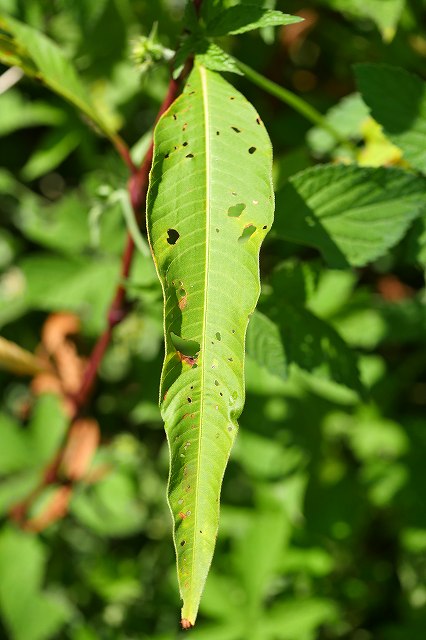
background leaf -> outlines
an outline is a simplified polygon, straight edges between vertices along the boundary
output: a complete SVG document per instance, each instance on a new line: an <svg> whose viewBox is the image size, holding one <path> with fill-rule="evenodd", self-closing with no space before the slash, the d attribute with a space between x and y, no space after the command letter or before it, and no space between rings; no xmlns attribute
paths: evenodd
<svg viewBox="0 0 426 640"><path fill-rule="evenodd" d="M245 4L247 5L241 6L237 5L229 8L219 14L207 24L206 30L210 36L223 36L229 34L240 34L258 28L270 26L288 25L300 22L302 18L285 14L279 11L268 10L258 6Z"/></svg>
<svg viewBox="0 0 426 640"><path fill-rule="evenodd" d="M364 100L369 108L374 119L379 122L388 138L402 150L405 158L414 168L426 174L426 83L419 78L403 69L383 65L365 64L356 66L355 71L358 86Z"/></svg>
<svg viewBox="0 0 426 640"><path fill-rule="evenodd" d="M424 199L425 181L403 171L385 168L375 169L329 165L309 169L291 178L277 194L277 212L275 229L283 237L292 241L317 247L331 266L342 267L349 265L361 266L381 256L401 239L411 222L423 212L426 205Z"/></svg>
<svg viewBox="0 0 426 640"><path fill-rule="evenodd" d="M0 14L0 28L9 35L5 41L0 40L0 60L5 64L15 64L22 67L30 76L39 78L51 89L73 104L101 129L103 133L109 137L114 136L114 128L105 112L101 112L95 108L89 95L72 64L57 45L43 34L29 26L5 15ZM12 60L9 51L11 47L17 52Z"/></svg>
<svg viewBox="0 0 426 640"><path fill-rule="evenodd" d="M16 640L43 640L51 637L53 633L58 633L63 626L69 619L72 613L70 605L60 597L42 591L42 584L44 569L46 561L46 552L42 544L32 536L9 528L4 530L0 537L0 607L12 636Z"/></svg>

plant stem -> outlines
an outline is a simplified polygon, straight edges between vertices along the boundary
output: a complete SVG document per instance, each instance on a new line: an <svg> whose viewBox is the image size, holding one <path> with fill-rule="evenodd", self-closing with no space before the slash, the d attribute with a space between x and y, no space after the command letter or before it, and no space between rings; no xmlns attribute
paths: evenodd
<svg viewBox="0 0 426 640"><path fill-rule="evenodd" d="M193 2L197 15L201 14L200 13L201 8L202 0L193 0Z"/></svg>
<svg viewBox="0 0 426 640"><path fill-rule="evenodd" d="M129 276L135 252L135 245L132 236L128 234L125 248L122 257L120 276L120 281L113 299L108 311L106 328L95 344L88 361L80 388L73 399L74 405L74 418L78 415L89 399L95 384L98 370L111 339L114 327L124 319L129 311L129 307L126 297L126 282ZM120 154L131 170L131 176L128 183L130 199L137 221L141 224L144 211L153 154L153 139L139 169L135 167L129 156L130 162L128 162L122 146ZM169 107L178 95L180 85L178 80L170 79L167 94L157 114L155 123Z"/></svg>
<svg viewBox="0 0 426 640"><path fill-rule="evenodd" d="M127 166L131 173L137 172L137 168L134 164L131 157L129 149L127 145L120 135L116 134L110 139L114 146L116 150Z"/></svg>
<svg viewBox="0 0 426 640"><path fill-rule="evenodd" d="M337 143L343 146L353 153L357 149L353 144L341 135L340 132L333 127L320 112L297 95L265 77L247 65L234 58L235 62L242 72L255 84L265 91L269 93L288 105L303 116L312 123L320 127L326 131L335 139Z"/></svg>

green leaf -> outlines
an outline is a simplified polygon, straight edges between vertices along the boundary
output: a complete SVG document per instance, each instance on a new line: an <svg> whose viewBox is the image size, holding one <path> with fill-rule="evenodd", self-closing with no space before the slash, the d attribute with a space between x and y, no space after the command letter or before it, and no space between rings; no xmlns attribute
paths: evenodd
<svg viewBox="0 0 426 640"><path fill-rule="evenodd" d="M46 102L38 101L29 102L22 97L18 91L10 89L0 96L0 136L8 135L20 129L38 126L50 126L62 124L65 119L65 114L62 110L50 105Z"/></svg>
<svg viewBox="0 0 426 640"><path fill-rule="evenodd" d="M73 499L71 506L73 515L85 525L99 535L103 536L122 537L132 535L141 530L146 519L146 509L138 495L136 485L133 479L123 471L119 470L110 473L92 488L86 488L78 493Z"/></svg>
<svg viewBox="0 0 426 640"><path fill-rule="evenodd" d="M57 45L47 37L33 28L20 22L1 12L0 17L0 62L9 66L16 65L22 68L29 76L40 80L52 90L63 97L75 106L91 120L108 137L114 137L114 128L107 114L95 107L86 88L79 77L74 67Z"/></svg>
<svg viewBox="0 0 426 640"><path fill-rule="evenodd" d="M256 309L250 320L247 332L246 341L246 349L247 355L255 361L259 366L264 367L267 371L284 379L287 377L286 366L286 360L282 344L278 327L266 316Z"/></svg>
<svg viewBox="0 0 426 640"><path fill-rule="evenodd" d="M275 230L285 239L305 245L317 247L331 267L362 266L384 254L402 238L411 222L425 211L426 205L424 196L426 184L425 180L401 170L388 168L361 168L356 166L322 165L304 171L291 178L277 194L277 215Z"/></svg>
<svg viewBox="0 0 426 640"><path fill-rule="evenodd" d="M280 300L275 311L271 309L271 317L275 319L281 330L281 335L288 364L294 363L299 367L320 377L324 377L362 394L363 388L360 380L356 356L332 326L302 307Z"/></svg>
<svg viewBox="0 0 426 640"><path fill-rule="evenodd" d="M209 37L223 36L229 34L240 34L252 30L264 27L271 26L288 25L301 22L303 18L264 8L253 5L246 5L242 6L236 5L225 10L215 17L207 24L206 31Z"/></svg>
<svg viewBox="0 0 426 640"><path fill-rule="evenodd" d="M386 41L392 40L406 2L406 0L370 0L366 3L365 0L324 0L328 7L332 7L339 11L353 16L356 18L366 18L372 20L378 28Z"/></svg>
<svg viewBox="0 0 426 640"><path fill-rule="evenodd" d="M367 107L358 93L354 93L345 97L336 105L331 108L325 115L325 119L340 135L342 139L347 139L358 140L362 138L361 129L361 125L369 115ZM317 126L310 129L307 135L307 140L308 144L314 153L318 156L322 156L331 152L338 144L335 138L327 130L322 127Z"/></svg>
<svg viewBox="0 0 426 640"><path fill-rule="evenodd" d="M213 554L219 519L219 498L222 479L237 428L237 419L244 405L244 339L249 316L253 312L259 293L259 272L258 255L261 242L271 225L273 216L273 198L271 176L271 145L263 124L253 108L240 93L219 76L201 66L195 66L183 94L160 120L155 133L155 152L148 197L148 225L150 240L165 296L165 328L166 354L161 383L161 408L170 447L171 461L169 500L174 521L174 536L177 555L179 584L184 602L182 617L194 624L201 595ZM183 345L180 351L174 345L171 334L200 344L199 354L194 356Z"/></svg>
<svg viewBox="0 0 426 640"><path fill-rule="evenodd" d="M363 64L355 66L355 72L357 83L363 99L369 108L372 116L382 127L387 137L402 150L405 159L415 168L426 174L426 83L421 79L403 69L379 64Z"/></svg>
<svg viewBox="0 0 426 640"><path fill-rule="evenodd" d="M29 455L26 434L19 423L15 422L11 417L3 413L0 413L0 429L2 445L0 448L0 474L5 474L25 468L28 464L29 460Z"/></svg>
<svg viewBox="0 0 426 640"><path fill-rule="evenodd" d="M80 144L82 137L82 131L75 128L71 130L61 127L47 133L22 169L22 175L25 180L29 181L34 180L50 172L60 165Z"/></svg>
<svg viewBox="0 0 426 640"><path fill-rule="evenodd" d="M240 75L244 75L242 71L239 69L237 64L234 59L215 43L208 43L204 51L199 48L197 50L197 54L196 58L197 62L211 70L216 71L231 72Z"/></svg>
<svg viewBox="0 0 426 640"><path fill-rule="evenodd" d="M51 461L58 450L65 435L69 424L69 419L65 414L60 400L58 396L51 394L43 394L37 400L30 423L30 444L32 463L41 465L46 464Z"/></svg>
<svg viewBox="0 0 426 640"><path fill-rule="evenodd" d="M42 582L46 561L46 551L41 543L34 536L9 528L5 528L0 537L0 607L5 624L10 632L10 637L14 640L46 640L57 636L59 631L71 616L72 612L70 605L55 595L42 591Z"/></svg>

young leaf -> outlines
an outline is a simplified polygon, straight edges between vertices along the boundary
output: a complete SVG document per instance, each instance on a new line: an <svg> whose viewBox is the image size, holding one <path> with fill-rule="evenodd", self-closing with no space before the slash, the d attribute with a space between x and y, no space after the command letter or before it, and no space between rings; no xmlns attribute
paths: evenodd
<svg viewBox="0 0 426 640"><path fill-rule="evenodd" d="M72 64L57 45L43 34L32 28L0 12L0 62L9 66L16 65L20 67L30 76L42 81L49 88L63 97L75 106L91 120L108 137L114 137L114 128L106 114L95 108L86 89Z"/></svg>
<svg viewBox="0 0 426 640"><path fill-rule="evenodd" d="M355 66L355 72L359 89L365 102L369 108L373 117L382 127L387 137L402 150L405 158L412 166L422 172L426 174L426 83L421 79L402 69L385 65L373 64L364 64Z"/></svg>
<svg viewBox="0 0 426 640"><path fill-rule="evenodd" d="M300 22L303 18L282 13L282 12L263 8L253 5L235 5L223 11L208 23L206 29L208 35L213 37L222 36L229 34L240 34L252 30L264 27L271 26L288 25Z"/></svg>
<svg viewBox="0 0 426 640"><path fill-rule="evenodd" d="M331 266L341 268L349 265L362 266L382 255L402 238L411 222L426 209L425 194L426 180L401 170L386 168L361 168L356 166L332 165L323 165L308 169L291 178L277 194L277 210L280 214L277 218L275 228L282 237L294 242L317 247Z"/></svg>
<svg viewBox="0 0 426 640"><path fill-rule="evenodd" d="M273 220L273 198L271 176L271 144L261 120L243 96L217 74L197 64L182 94L158 123L155 133L155 152L148 196L148 227L151 245L164 292L166 353L161 382L161 407L170 449L169 501L173 517L179 581L183 603L182 618L186 627L194 624L202 592L213 554L218 527L220 490L223 476L244 402L244 340L249 316L253 312L259 293L259 248ZM177 349L177 336L184 342Z"/></svg>

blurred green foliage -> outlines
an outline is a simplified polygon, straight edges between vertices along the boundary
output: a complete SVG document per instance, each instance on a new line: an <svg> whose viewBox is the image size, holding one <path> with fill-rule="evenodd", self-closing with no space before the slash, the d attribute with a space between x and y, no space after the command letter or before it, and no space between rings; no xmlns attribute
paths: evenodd
<svg viewBox="0 0 426 640"><path fill-rule="evenodd" d="M356 176L373 176L393 203L368 204L380 225L380 251L370 251L364 237L338 247L317 236L302 214L293 220L293 237L286 225L287 209L310 184L290 176L320 161L355 160L326 133L237 75L231 79L256 105L271 134L275 152L275 181L278 188L276 230L269 235L262 254L263 289L258 314L254 316L248 339L247 398L238 439L224 480L220 534L196 629L191 632L195 640L422 640L426 633L426 514L423 492L426 481L426 321L424 281L426 246L424 192L424 157L414 145L425 138L425 93L420 78L425 68L424 0L276 2L277 8L305 16L304 30L295 37L297 26L224 39L223 46L235 56L317 107L341 134L355 144ZM103 438L92 467L105 470L96 481L76 483L67 516L37 534L22 531L7 518L10 508L31 492L62 439L67 422L57 398L45 394L35 400L27 382L0 370L1 401L0 426L0 637L15 640L174 639L180 637L170 517L165 497L169 458L157 405L162 349L161 290L150 258L138 254L127 290L134 307L116 331L100 371L99 384L88 411L100 424ZM0 95L1 168L0 173L0 323L3 336L34 352L47 314L63 310L77 313L83 325L77 339L79 353L87 353L105 324L105 315L116 285L126 226L119 202L108 196L124 187L128 174L108 141L89 129L83 117L42 86L24 79ZM134 158L141 158L168 81L168 65L159 65L142 77L131 59L131 42L158 22L158 36L163 46L176 50L185 3L178 0L97 0L0 0L0 10L50 35L72 59L91 90L91 100L132 145ZM417 96L410 116L385 94L396 84L403 99L405 78ZM370 62L400 66L418 77L390 71L383 87L378 67L359 66L357 86L352 64ZM342 186L349 218L360 194ZM332 196L312 212L332 222ZM393 125L399 112L415 124L407 135ZM51 487L32 506L34 518L50 498ZM397 164L385 188L382 165ZM340 167L328 167L329 183L337 185ZM368 115L367 105L384 129L382 133ZM365 234L371 217L362 221ZM389 225L394 216L401 228ZM313 169L312 181L322 176Z"/></svg>

